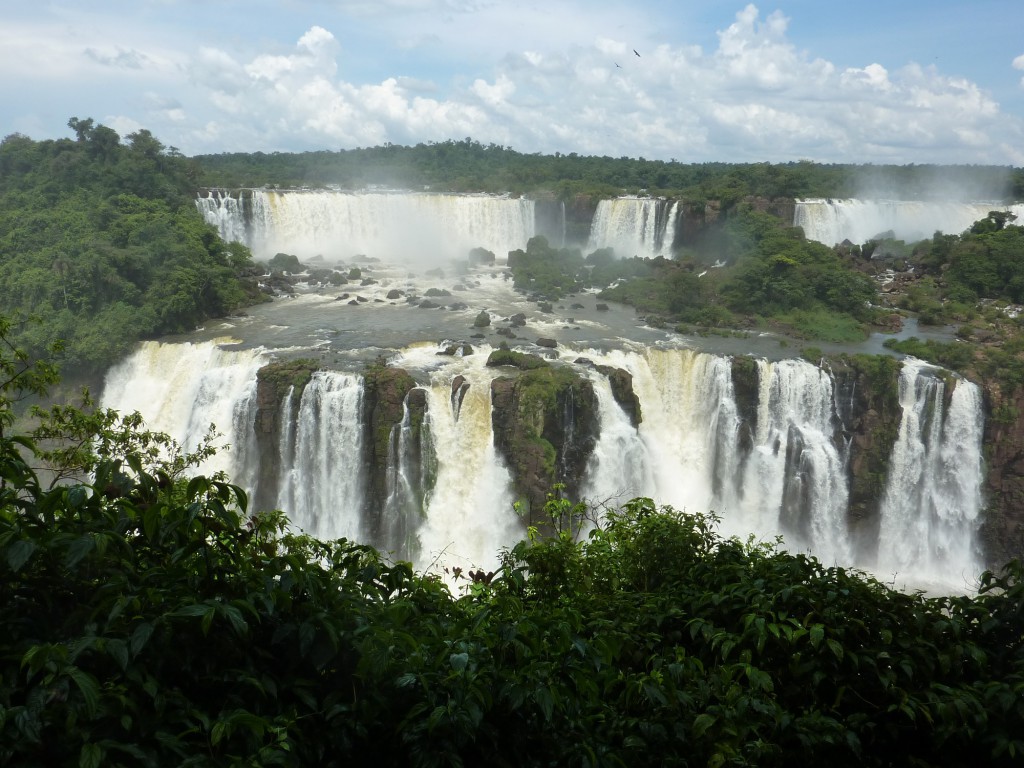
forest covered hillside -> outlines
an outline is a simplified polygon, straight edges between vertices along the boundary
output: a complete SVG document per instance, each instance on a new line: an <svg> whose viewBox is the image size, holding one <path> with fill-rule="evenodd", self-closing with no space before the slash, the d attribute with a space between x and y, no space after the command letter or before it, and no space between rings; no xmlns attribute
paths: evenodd
<svg viewBox="0 0 1024 768"><path fill-rule="evenodd" d="M70 119L76 139L36 141L19 134L8 135L0 144L0 311L16 320L16 342L37 355L56 339L64 340L64 366L92 377L122 357L139 338L190 330L206 318L220 316L261 298L251 277L252 264L248 249L236 243L226 243L203 221L194 204L197 167L144 129L121 139L115 131L90 119ZM19 322L33 316L40 322Z"/></svg>

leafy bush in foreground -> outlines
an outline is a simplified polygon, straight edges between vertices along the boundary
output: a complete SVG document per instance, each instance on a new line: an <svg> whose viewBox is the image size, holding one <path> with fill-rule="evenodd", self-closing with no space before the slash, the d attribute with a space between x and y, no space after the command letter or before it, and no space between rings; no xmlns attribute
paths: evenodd
<svg viewBox="0 0 1024 768"><path fill-rule="evenodd" d="M455 598L441 581L349 541L323 542L288 532L281 513L248 515L245 491L219 478L178 479L182 463L168 464L134 445L103 443L89 482L45 488L30 467L33 441L0 430L0 765L95 766L344 766L371 759L377 766L590 766L735 765L927 766L1013 763L1024 749L1024 569L1015 561L1000 576L985 574L979 596L931 598L897 592L863 575L780 550L717 536L711 515L687 515L638 498L612 514L584 541L575 541L569 525L555 538L532 537L505 553L498 574L469 573L464 594ZM0 360L3 383L34 387L28 363ZM574 519L579 510L553 498L547 508L556 523ZM10 425L7 386L0 401L0 429Z"/></svg>

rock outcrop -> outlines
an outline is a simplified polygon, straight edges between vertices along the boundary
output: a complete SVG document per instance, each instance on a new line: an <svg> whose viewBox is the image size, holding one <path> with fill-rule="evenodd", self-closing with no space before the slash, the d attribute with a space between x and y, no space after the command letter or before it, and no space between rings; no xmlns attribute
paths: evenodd
<svg viewBox="0 0 1024 768"><path fill-rule="evenodd" d="M491 382L492 422L495 446L511 471L515 488L522 501L526 518L531 525L545 524L543 509L547 496L555 484L563 484L567 498L578 498L586 464L595 446L599 431L597 400L591 382L568 367L545 366L522 372L517 377L498 377Z"/></svg>

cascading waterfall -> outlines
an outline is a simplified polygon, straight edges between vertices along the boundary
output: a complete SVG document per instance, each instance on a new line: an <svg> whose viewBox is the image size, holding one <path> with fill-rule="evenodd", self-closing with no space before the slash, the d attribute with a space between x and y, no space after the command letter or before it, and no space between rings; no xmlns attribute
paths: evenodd
<svg viewBox="0 0 1024 768"><path fill-rule="evenodd" d="M877 569L887 572L924 574L938 581L960 577L968 584L981 570L976 538L983 477L981 449L983 423L981 398L978 386L958 378L944 409L946 385L933 366L908 358L900 375L899 392L902 416L897 439L890 459L887 484L880 508L880 525Z"/></svg>
<svg viewBox="0 0 1024 768"><path fill-rule="evenodd" d="M763 535L785 534L789 547L809 548L826 560L852 561L852 548L844 520L848 496L844 445L837 446L832 383L828 373L804 361L758 362L760 391L756 427L749 447L740 439L741 423L733 388L730 359L688 350L647 350L643 354L612 352L600 361L629 370L645 415L637 433L642 447L629 443L624 415L609 404L600 382L596 382L601 414L601 437L587 478L586 493L598 499L614 495L619 477L628 478L628 493L647 495L684 510L714 510L722 516L723 533L744 536L753 531Z"/></svg>
<svg viewBox="0 0 1024 768"><path fill-rule="evenodd" d="M418 556L415 534L423 518L423 490L425 485L419 463L412 458L414 454L421 454L421 445L414 445L413 429L407 394L403 404L403 416L401 422L393 427L390 433L388 449L389 458L386 476L386 498L382 520L382 548L410 561Z"/></svg>
<svg viewBox="0 0 1024 768"><path fill-rule="evenodd" d="M255 447L254 429L256 372L267 361L261 349L234 351L223 347L224 342L209 341L200 343L168 344L144 342L123 361L108 371L100 404L125 414L137 411L144 417L148 428L168 434L187 451L194 450L213 424L223 436L214 443L222 448L200 468L207 473L225 471L235 482L251 486Z"/></svg>
<svg viewBox="0 0 1024 768"><path fill-rule="evenodd" d="M222 189L212 189L196 199L196 205L206 222L215 226L223 239L229 242L235 241L248 244L250 240L245 204L240 192L237 196L232 196L229 191Z"/></svg>
<svg viewBox="0 0 1024 768"><path fill-rule="evenodd" d="M614 398L607 376L595 373L591 377L598 403L600 434L587 466L584 481L581 485L582 494L590 503L614 507L633 498L646 494L655 484L645 443L639 439L638 432Z"/></svg>
<svg viewBox="0 0 1024 768"><path fill-rule="evenodd" d="M849 450L831 373L802 360L756 361L756 387L747 386L738 404L730 358L683 349L586 351L589 360L629 371L644 420L635 428L613 396L607 376L587 367L597 395L600 431L580 488L589 501L614 504L642 494L684 510L718 512L726 535L784 535L790 549L809 549L826 563L862 564L913 579L949 583L949 574L963 574L964 584L981 571L977 531L981 506L983 408L977 386L956 378L954 387L930 365L906 360L900 379L901 423L880 508L878 543L854 548L847 525ZM425 391L426 413L416 441L407 404L391 433L383 509L369 510L362 377L332 370L316 372L299 395L292 387L282 397L277 434L256 436L256 371L268 360L261 350L232 350L217 343L165 344L146 342L108 375L101 404L123 411L140 410L152 428L165 431L189 449L213 422L233 445L200 470L224 471L244 488L266 483L259 496L286 511L296 525L319 537L364 539L370 527L364 514L380 515L379 538L371 543L426 568L442 565L494 569L500 548L514 544L524 529L514 510L510 474L495 451L491 418L490 383L500 373L485 366L487 346L465 357L437 358L436 346L410 347L394 362L430 377ZM257 477L268 451L279 459L268 477ZM453 380L459 375L467 385L453 396Z"/></svg>
<svg viewBox="0 0 1024 768"><path fill-rule="evenodd" d="M491 418L490 382L498 373L483 366L487 354L475 354L433 373L427 393L426 425L436 461L436 481L426 500L426 518L419 530L419 566L425 568L448 564L462 568L477 567L492 571L497 566L499 550L515 543L522 535L523 527L513 508L515 498L511 490L511 476L495 451ZM460 406L451 402L452 378L460 374L470 382Z"/></svg>
<svg viewBox="0 0 1024 768"><path fill-rule="evenodd" d="M304 388L299 405L293 441L281 448L289 453L281 455L281 467L291 467L292 475L279 491L278 508L288 511L291 521L304 531L320 538L344 537L363 541L361 515L365 502L365 473L363 465L363 382L360 376L333 371L316 371Z"/></svg>
<svg viewBox="0 0 1024 768"><path fill-rule="evenodd" d="M802 227L807 238L832 246L847 240L859 245L886 233L898 239L910 242L931 238L937 230L947 234L958 234L969 228L975 221L985 218L991 210L1009 210L1020 218L1024 215L1024 205L1007 206L1001 203L973 203L838 199L809 199L796 202L793 225Z"/></svg>
<svg viewBox="0 0 1024 768"><path fill-rule="evenodd" d="M225 239L242 241L259 257L268 258L279 251L305 258L321 255L328 259L346 259L359 255L406 263L431 264L454 258L464 259L471 248L485 247L502 260L510 250L524 247L536 228L533 200L489 195L461 195L400 192L277 191L258 189L244 191L250 206L248 215L239 199L217 191L195 201L207 221L216 226Z"/></svg>
<svg viewBox="0 0 1024 768"><path fill-rule="evenodd" d="M756 430L751 453L742 472L742 488L737 488L740 532L752 530L785 532L790 547L809 549L825 562L850 563L854 557L845 520L848 498L845 450L843 445L837 446L832 379L827 372L802 360L786 360L774 363L762 360L758 362L760 387Z"/></svg>
<svg viewBox="0 0 1024 768"><path fill-rule="evenodd" d="M614 248L617 255L622 258L637 256L648 257L671 256L678 215L679 204L676 200L669 206L665 200L646 198L624 197L599 201L592 223L587 250L609 247Z"/></svg>

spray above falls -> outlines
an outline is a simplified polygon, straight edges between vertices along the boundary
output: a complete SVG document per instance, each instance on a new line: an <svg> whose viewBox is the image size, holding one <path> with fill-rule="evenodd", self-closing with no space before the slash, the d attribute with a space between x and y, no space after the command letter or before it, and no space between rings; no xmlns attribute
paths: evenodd
<svg viewBox="0 0 1024 768"><path fill-rule="evenodd" d="M266 259L281 251L304 259L321 256L329 261L346 260L360 255L382 260L431 265L453 258L464 259L471 248L484 247L503 259L510 250L523 248L536 231L535 203L530 199L505 196L440 194L393 191L383 192L347 192L324 190L276 190L254 189L232 193L212 189L195 201L206 221L216 227L224 239L240 241L250 247L257 257Z"/></svg>
<svg viewBox="0 0 1024 768"><path fill-rule="evenodd" d="M959 234L994 210L1008 210L1024 220L1024 205L1007 206L1001 203L989 202L970 202L906 201L843 199L809 199L797 201L794 216L794 225L802 228L806 237L830 246L847 241L856 244L862 244L870 240L888 237L909 242L929 239L937 232L948 234Z"/></svg>

